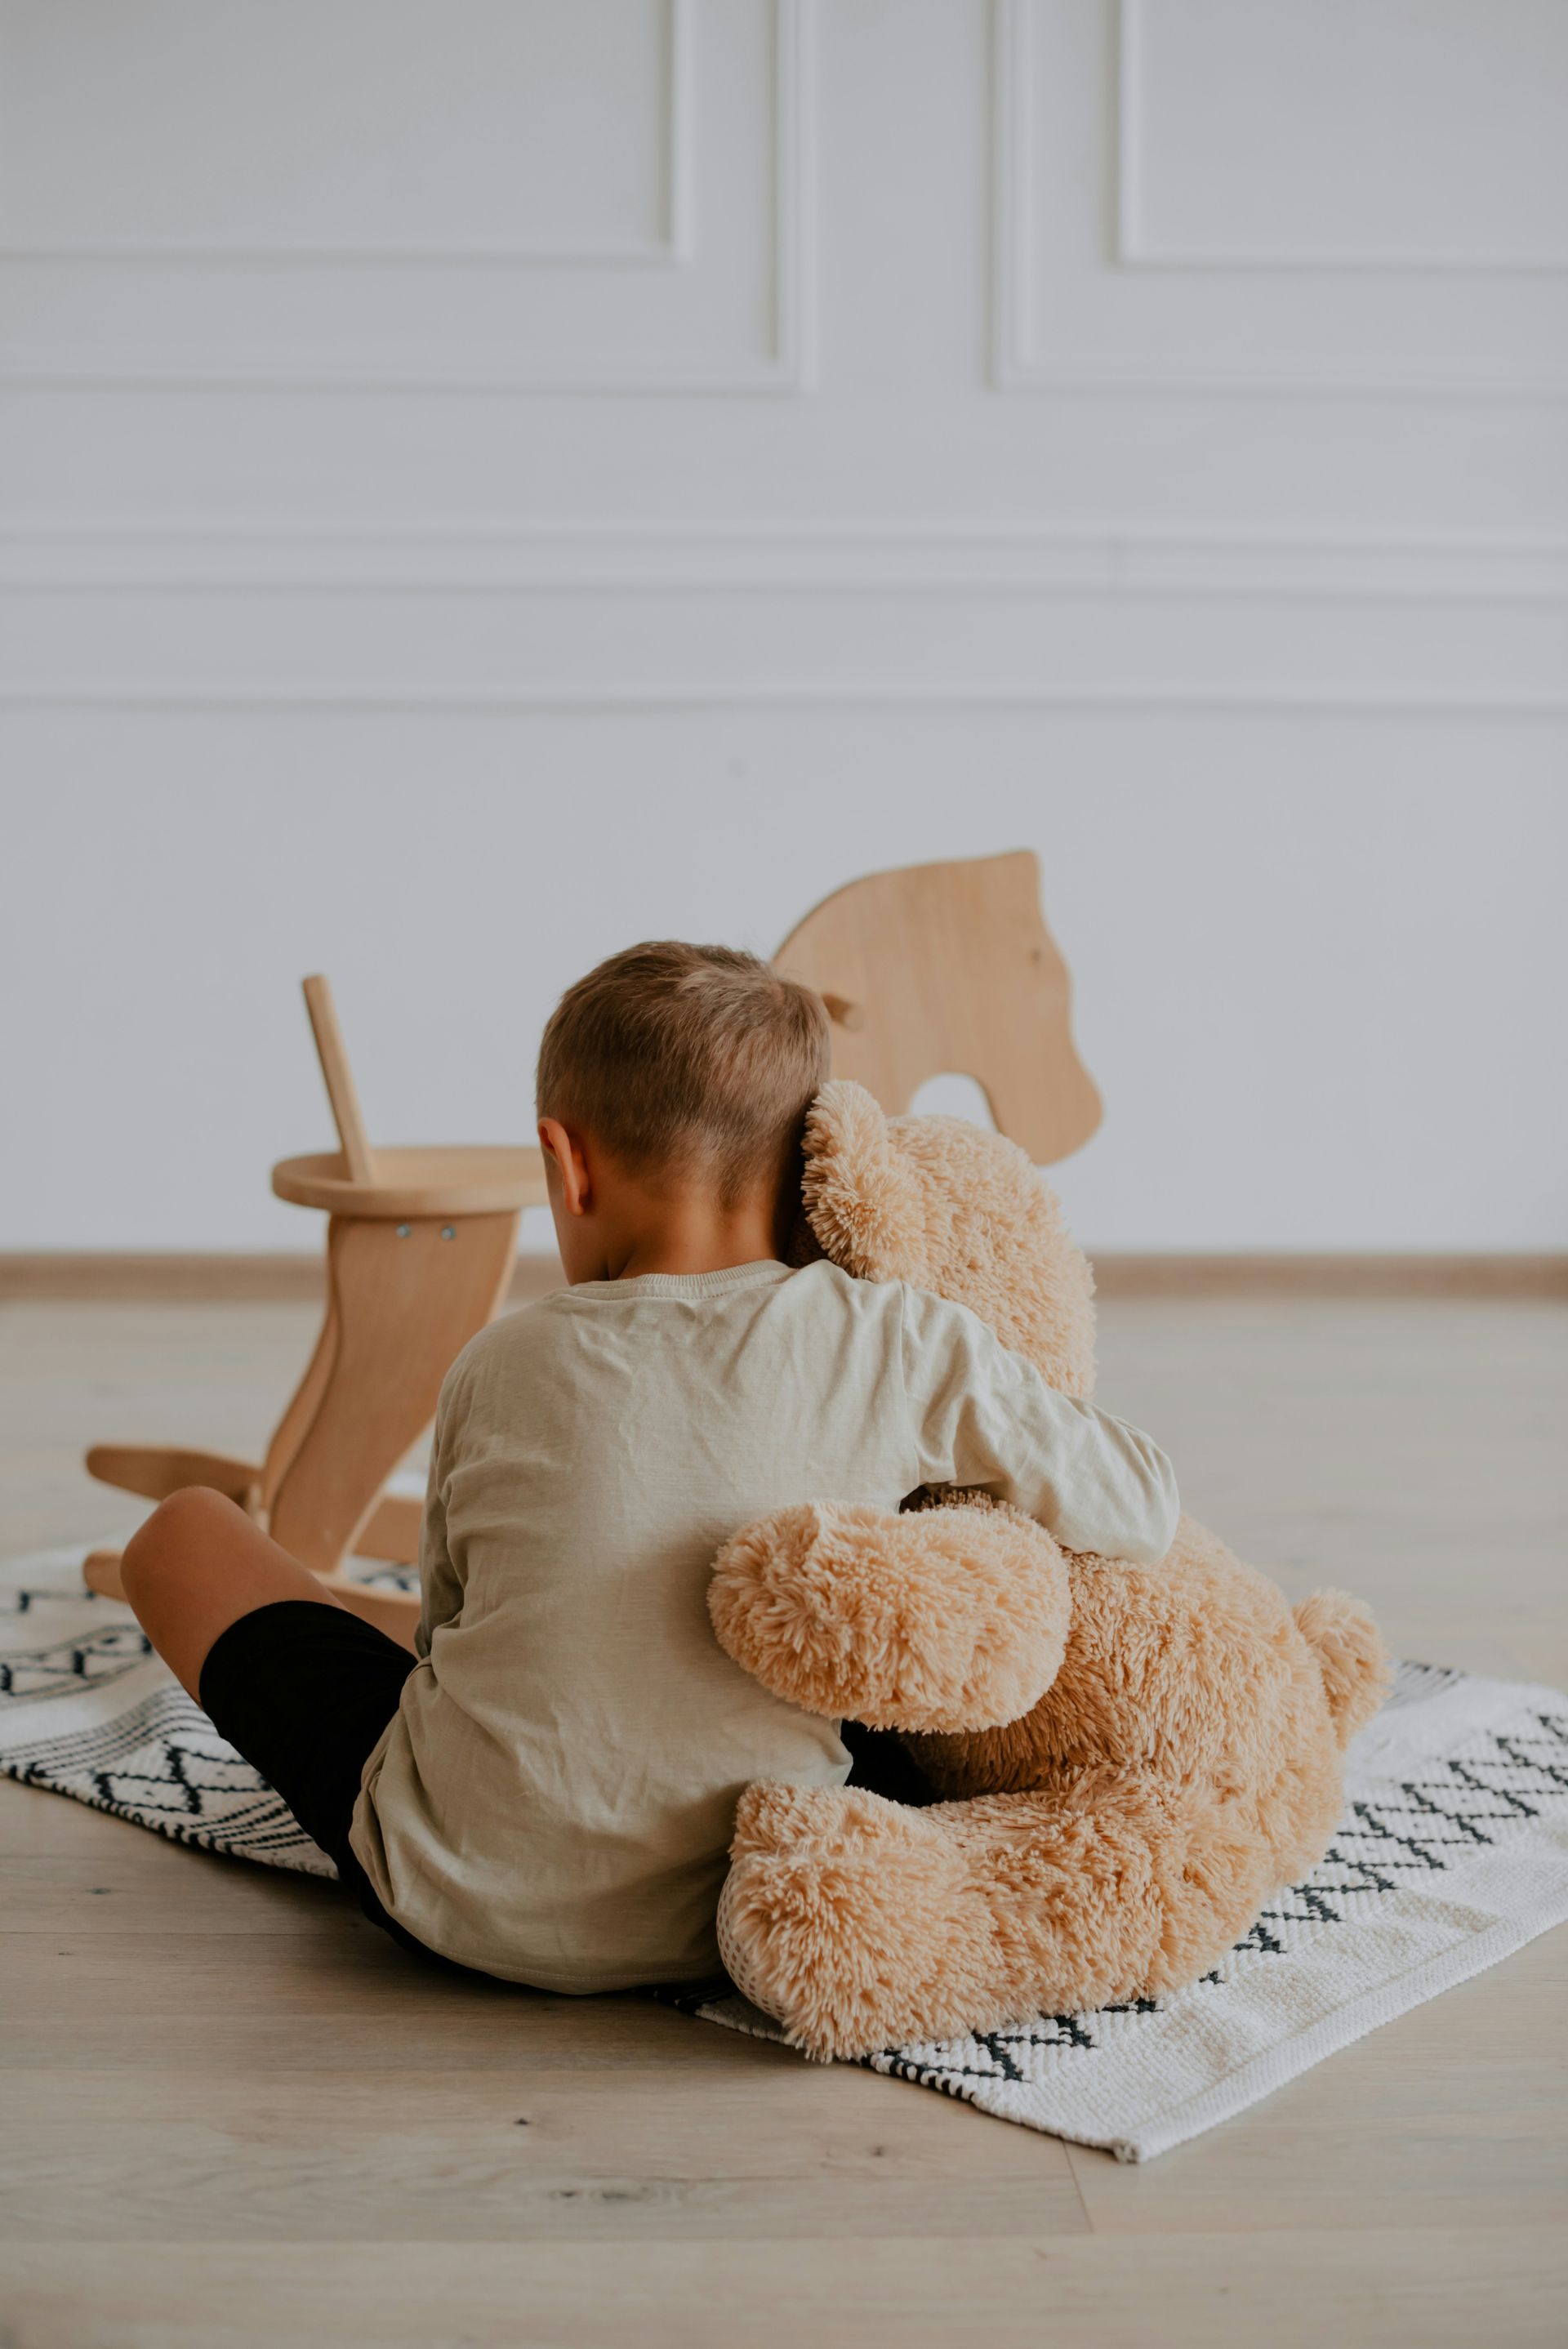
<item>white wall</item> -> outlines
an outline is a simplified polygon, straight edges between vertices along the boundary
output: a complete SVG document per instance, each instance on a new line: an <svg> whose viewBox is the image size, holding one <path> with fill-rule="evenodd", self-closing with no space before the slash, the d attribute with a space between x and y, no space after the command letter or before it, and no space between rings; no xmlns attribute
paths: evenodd
<svg viewBox="0 0 1568 2349"><path fill-rule="evenodd" d="M730 716L571 721L275 718L232 738L226 718L194 714L160 729L156 776L118 788L93 721L37 739L27 855L8 864L3 936L9 968L5 1098L16 1112L1 1242L15 1248L310 1246L313 1222L267 1195L273 1157L332 1143L295 981L318 964L333 974L372 1130L383 1139L527 1139L537 1033L560 988L604 952L644 934L717 936L769 950L818 893L880 862L1037 844L1052 921L1078 978L1080 1046L1109 1102L1104 1130L1059 1175L1073 1217L1091 1245L1128 1247L1544 1247L1566 1242L1563 885L1568 828L1538 734L1521 729L1504 781L1485 772L1496 741L1383 726L1377 781L1359 771L1358 728L1330 719L1282 740L1268 720L1063 719L1044 743L1015 719L972 713L925 718Z"/></svg>
<svg viewBox="0 0 1568 2349"><path fill-rule="evenodd" d="M299 1247L315 1227L266 1195L269 1160L330 1138L294 982L310 967L332 971L373 1127L385 1139L523 1138L537 1030L561 985L610 947L661 931L772 944L817 895L873 865L1031 843L1078 986L1081 1047L1108 1099L1106 1129L1059 1176L1084 1237L1101 1247L1539 1247L1563 1245L1568 554L1567 11L1535 0L275 0L214 11L199 0L0 0L0 750L5 802L2 1247Z"/></svg>

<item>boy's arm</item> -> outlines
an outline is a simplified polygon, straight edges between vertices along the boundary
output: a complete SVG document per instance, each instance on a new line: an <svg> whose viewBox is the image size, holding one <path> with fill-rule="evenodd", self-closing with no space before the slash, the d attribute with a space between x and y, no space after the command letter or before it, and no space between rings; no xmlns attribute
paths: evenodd
<svg viewBox="0 0 1568 2349"><path fill-rule="evenodd" d="M908 1286L903 1287L903 1363L912 1428L924 1483L985 1486L1035 1518L1066 1547L1156 1565L1165 1555L1174 1536L1180 1506L1174 1473L1165 1454L1145 1435L1115 1417L1054 1392L1027 1360L1006 1350L980 1319L966 1309Z"/></svg>
<svg viewBox="0 0 1568 2349"><path fill-rule="evenodd" d="M416 1638L416 1655L422 1661L428 1657L434 1631L459 1613L464 1587L449 1551L444 1495L451 1417L449 1389L444 1386L438 1410L421 1535L419 1558L421 1616Z"/></svg>

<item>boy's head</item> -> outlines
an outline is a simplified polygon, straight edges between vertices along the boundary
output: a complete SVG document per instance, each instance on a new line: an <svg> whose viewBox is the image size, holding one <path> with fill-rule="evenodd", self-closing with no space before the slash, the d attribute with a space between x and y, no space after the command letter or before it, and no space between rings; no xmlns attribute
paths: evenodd
<svg viewBox="0 0 1568 2349"><path fill-rule="evenodd" d="M758 1209L774 1224L787 1181L795 1170L806 1110L830 1073L828 1017L820 998L748 953L728 947L656 940L631 947L607 959L565 992L544 1030L536 1074L537 1110L569 1277L591 1277L573 1270L562 1214L583 1216L569 1194L587 1180L601 1207L616 1184L651 1202L707 1209L719 1219Z"/></svg>

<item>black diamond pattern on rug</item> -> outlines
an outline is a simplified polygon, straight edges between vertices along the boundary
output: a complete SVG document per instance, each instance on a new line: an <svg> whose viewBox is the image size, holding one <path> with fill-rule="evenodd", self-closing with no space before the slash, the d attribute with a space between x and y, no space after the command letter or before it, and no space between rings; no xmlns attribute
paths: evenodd
<svg viewBox="0 0 1568 2349"><path fill-rule="evenodd" d="M185 1843L266 1864L331 1876L332 1864L303 1830L281 1798L221 1736L184 1690L164 1686L114 1720L74 1735L42 1739L7 1749L0 1767L24 1783L64 1794Z"/></svg>
<svg viewBox="0 0 1568 2349"><path fill-rule="evenodd" d="M74 1693L114 1680L145 1661L153 1653L151 1643L138 1623L122 1619L108 1620L88 1633L58 1640L36 1650L0 1655L0 1701L29 1702Z"/></svg>

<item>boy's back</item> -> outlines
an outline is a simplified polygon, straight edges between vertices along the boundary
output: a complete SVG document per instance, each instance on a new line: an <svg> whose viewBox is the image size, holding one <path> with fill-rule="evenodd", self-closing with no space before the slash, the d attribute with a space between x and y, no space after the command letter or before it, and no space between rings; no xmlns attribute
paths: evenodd
<svg viewBox="0 0 1568 2349"><path fill-rule="evenodd" d="M366 1771L352 1843L387 1910L429 1948L488 1971L566 1992L696 1978L717 1970L714 1920L738 1793L754 1777L841 1783L849 1760L833 1725L777 1701L722 1654L705 1605L714 1554L748 1520L810 1498L894 1506L923 1481L988 1483L1078 1546L1162 1552L1175 1506L1167 1466L1152 1444L1108 1416L1058 1396L965 1310L901 1286L859 1283L823 1262L797 1272L770 1260L713 1272L584 1281L491 1327L459 1358L441 1400L425 1535L422 1660Z"/></svg>
<svg viewBox="0 0 1568 2349"><path fill-rule="evenodd" d="M422 1553L420 1661L351 1612L226 1496L193 1491L170 1496L128 1546L121 1569L142 1625L224 1736L277 1789L371 1920L398 1940L502 1977L574 1992L696 1978L717 1970L716 1916L738 1795L757 1777L830 1785L849 1770L835 1726L776 1700L725 1658L705 1605L715 1553L750 1520L811 1500L894 1506L922 1483L989 1485L1075 1547L1158 1559L1175 1527L1175 1487L1162 1454L1132 1429L1053 1392L970 1313L901 1284L862 1285L822 1262L791 1273L776 1253L799 1210L805 1121L831 1066L823 1000L738 948L662 940L613 955L565 992L544 1030L536 1076L538 1130L567 1290L482 1332L454 1365L440 1400Z"/></svg>

